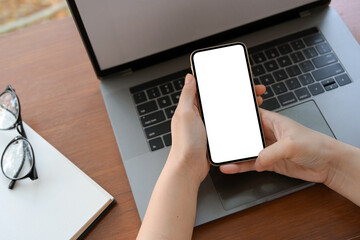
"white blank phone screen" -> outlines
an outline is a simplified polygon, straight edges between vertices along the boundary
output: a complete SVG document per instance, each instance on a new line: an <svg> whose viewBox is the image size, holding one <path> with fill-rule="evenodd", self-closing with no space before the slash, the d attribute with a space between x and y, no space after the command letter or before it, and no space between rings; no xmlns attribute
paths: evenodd
<svg viewBox="0 0 360 240"><path fill-rule="evenodd" d="M263 148L263 142L253 93L246 58L245 50L243 45L238 44L229 46L197 52L193 56L193 65L196 76L198 87L207 134L211 159L215 164L256 157Z"/></svg>

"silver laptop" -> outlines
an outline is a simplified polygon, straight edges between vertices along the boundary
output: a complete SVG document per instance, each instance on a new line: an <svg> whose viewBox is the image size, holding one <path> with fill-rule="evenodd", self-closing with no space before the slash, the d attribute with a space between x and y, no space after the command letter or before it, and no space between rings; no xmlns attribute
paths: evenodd
<svg viewBox="0 0 360 240"><path fill-rule="evenodd" d="M234 0L228 1L206 0L155 0L151 1L117 0L67 0L96 73L101 82L101 90L139 213L141 220L145 213L153 188L167 158L171 144L170 122L178 101L185 75L190 72L189 54L196 49L226 42L241 41L248 45L255 84L262 83L267 87L262 108L279 112L309 127L360 148L360 112L353 106L359 101L360 83L360 48L355 40L336 12L328 4L327 0ZM222 175L217 168L212 168L209 175L201 185L198 198L196 226L313 185L311 183L267 172L263 173L252 172L234 175Z"/></svg>

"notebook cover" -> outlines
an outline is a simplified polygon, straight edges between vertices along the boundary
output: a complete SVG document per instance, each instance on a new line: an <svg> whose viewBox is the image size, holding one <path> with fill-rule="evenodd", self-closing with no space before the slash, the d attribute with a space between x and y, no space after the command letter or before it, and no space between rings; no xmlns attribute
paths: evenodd
<svg viewBox="0 0 360 240"><path fill-rule="evenodd" d="M0 224L1 238L8 239L82 239L86 234L105 214L115 203L114 198L50 144L27 125L24 123L25 131L34 150L35 156L35 164L39 178L33 182L29 178L16 182L14 189L10 190L8 187L10 181L0 172ZM16 130L10 130L8 131L0 131L0 151L1 153L9 142L18 134Z"/></svg>

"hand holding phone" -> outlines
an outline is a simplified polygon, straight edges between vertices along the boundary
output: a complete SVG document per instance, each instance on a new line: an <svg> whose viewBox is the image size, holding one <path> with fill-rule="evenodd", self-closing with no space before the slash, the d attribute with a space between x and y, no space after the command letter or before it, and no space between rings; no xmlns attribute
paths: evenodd
<svg viewBox="0 0 360 240"><path fill-rule="evenodd" d="M265 146L254 86L252 80L247 51L245 45L241 43L233 43L229 44L198 50L191 54L191 64L193 73L197 81L197 87L200 106L201 111L207 134L209 159L213 165L217 165L239 161L251 160L257 157L259 153Z"/></svg>

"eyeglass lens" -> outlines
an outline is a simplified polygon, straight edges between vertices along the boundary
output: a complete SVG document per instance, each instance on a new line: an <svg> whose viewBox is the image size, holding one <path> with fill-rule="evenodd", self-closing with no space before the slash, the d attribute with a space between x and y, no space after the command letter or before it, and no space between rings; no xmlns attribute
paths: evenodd
<svg viewBox="0 0 360 240"><path fill-rule="evenodd" d="M12 92L8 90L1 94L0 97L0 129L8 129L11 127L13 127L17 120L19 115L19 103L15 94L15 93Z"/></svg>
<svg viewBox="0 0 360 240"><path fill-rule="evenodd" d="M5 150L2 161L2 168L5 175L11 179L15 180L23 177L27 175L31 171L33 164L33 157L30 144L29 142L23 139L19 139L14 141L10 144L8 146Z"/></svg>

